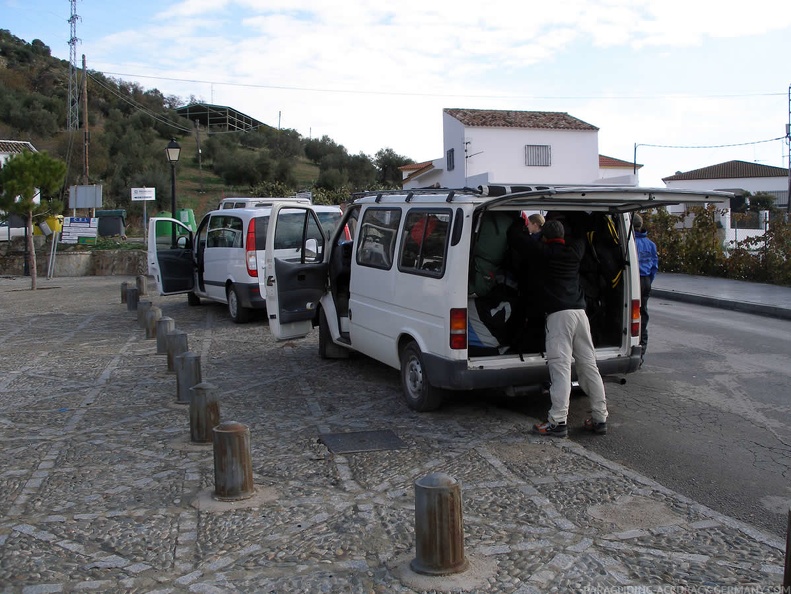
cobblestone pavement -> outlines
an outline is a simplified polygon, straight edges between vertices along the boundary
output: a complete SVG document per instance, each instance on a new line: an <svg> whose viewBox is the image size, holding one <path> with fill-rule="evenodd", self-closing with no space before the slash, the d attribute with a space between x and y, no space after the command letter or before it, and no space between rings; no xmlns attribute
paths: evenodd
<svg viewBox="0 0 791 594"><path fill-rule="evenodd" d="M530 594L548 592L655 592L626 587L689 586L688 592L780 592L785 543L706 508L585 449L576 438L554 441L526 433L536 419L482 394L427 415L409 411L401 399L397 372L361 356L336 362L318 359L316 336L294 342L274 342L262 316L247 325L233 325L221 305L187 306L185 297L144 296L188 334L189 350L200 355L203 380L217 386L222 420L234 420L249 426L256 496L229 504L214 501L213 447L190 443L188 407L176 403L176 378L131 311L120 301L121 276L40 280L37 292L28 291L30 279L0 277L0 592L32 594L54 592L488 592ZM407 567L415 555L414 481L432 472L444 472L461 481L468 571L447 577L416 576ZM392 430L405 447L343 454L332 453L320 440L321 434Z"/></svg>

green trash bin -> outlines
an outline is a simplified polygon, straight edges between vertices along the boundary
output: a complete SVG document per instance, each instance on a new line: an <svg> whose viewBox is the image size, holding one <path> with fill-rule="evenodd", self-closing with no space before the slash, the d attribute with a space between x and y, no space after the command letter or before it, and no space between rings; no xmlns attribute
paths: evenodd
<svg viewBox="0 0 791 594"><path fill-rule="evenodd" d="M167 221L157 221L155 230L156 232L157 243L165 243L170 241L172 232L172 224ZM155 215L155 218L172 218L170 211L162 211Z"/></svg>
<svg viewBox="0 0 791 594"><path fill-rule="evenodd" d="M190 230L194 233L197 228L195 217L193 209L176 209L176 216L172 217L189 227Z"/></svg>

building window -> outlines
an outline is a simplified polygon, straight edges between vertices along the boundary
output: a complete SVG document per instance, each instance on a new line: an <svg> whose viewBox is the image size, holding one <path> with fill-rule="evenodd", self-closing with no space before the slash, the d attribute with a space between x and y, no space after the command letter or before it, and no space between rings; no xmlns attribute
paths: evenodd
<svg viewBox="0 0 791 594"><path fill-rule="evenodd" d="M455 167L455 149L451 148L446 152L447 168L446 166L447 171L453 171Z"/></svg>
<svg viewBox="0 0 791 594"><path fill-rule="evenodd" d="M526 166L535 166L546 167L551 166L551 146L547 145L525 145L525 162Z"/></svg>

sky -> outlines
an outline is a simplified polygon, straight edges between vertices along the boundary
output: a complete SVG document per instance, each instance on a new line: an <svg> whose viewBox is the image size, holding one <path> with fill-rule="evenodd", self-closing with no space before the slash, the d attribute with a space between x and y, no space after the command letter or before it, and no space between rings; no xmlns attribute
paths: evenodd
<svg viewBox="0 0 791 594"><path fill-rule="evenodd" d="M307 139L327 136L351 153L372 155L386 147L419 163L443 157L442 109L453 108L565 112L598 128L599 154L641 164L640 185L662 187L662 177L736 159L787 168L789 163L786 129L791 113L791 1L723 2L719 0L585 0L460 2L447 0L164 0L76 0L76 52L79 67L84 54L88 69L182 98L229 106L271 126L294 129ZM28 42L38 39L50 47L54 57L70 60L70 0L0 0L0 27Z"/></svg>

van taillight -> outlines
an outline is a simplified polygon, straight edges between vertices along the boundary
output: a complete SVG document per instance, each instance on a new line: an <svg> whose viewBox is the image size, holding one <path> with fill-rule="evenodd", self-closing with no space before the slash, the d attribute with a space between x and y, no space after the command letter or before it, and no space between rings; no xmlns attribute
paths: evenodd
<svg viewBox="0 0 791 594"><path fill-rule="evenodd" d="M255 223L256 219L252 218L249 222L248 227L245 244L245 255L247 271L249 276L254 277L258 277L257 265L256 246Z"/></svg>
<svg viewBox="0 0 791 594"><path fill-rule="evenodd" d="M641 313L640 312L640 300L632 300L631 305L631 337L638 337L640 332Z"/></svg>
<svg viewBox="0 0 791 594"><path fill-rule="evenodd" d="M467 308L454 308L450 310L450 348L456 350L467 348Z"/></svg>

